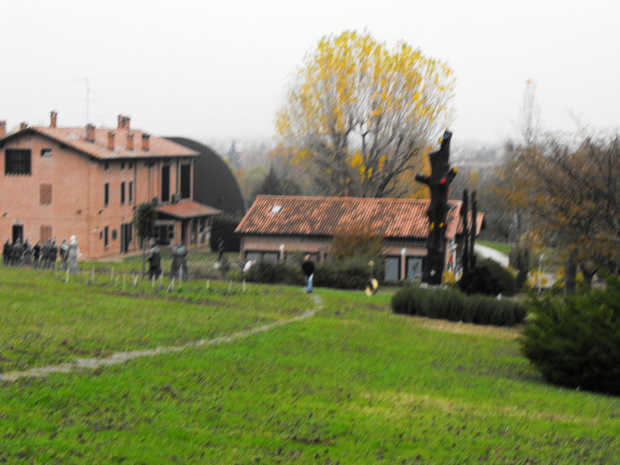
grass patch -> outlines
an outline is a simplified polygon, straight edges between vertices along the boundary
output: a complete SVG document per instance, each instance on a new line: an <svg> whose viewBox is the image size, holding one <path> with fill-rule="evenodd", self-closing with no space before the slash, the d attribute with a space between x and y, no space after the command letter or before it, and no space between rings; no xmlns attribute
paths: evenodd
<svg viewBox="0 0 620 465"><path fill-rule="evenodd" d="M505 254L505 255L509 255L511 247L510 244L497 242L485 241L476 240L476 244L478 244L496 250Z"/></svg>
<svg viewBox="0 0 620 465"><path fill-rule="evenodd" d="M0 461L11 463L286 463L397 464L558 463L566 464L611 463L620 455L620 399L548 386L519 352L516 330L460 324L392 314L389 308L391 293L383 291L369 299L363 293L320 289L309 297L298 288L255 286L255 293L230 296L231 302L211 307L157 297L174 308L156 311L158 318L171 318L160 335L177 340L187 337L188 319L196 326L196 315L226 309L221 318L208 320L218 333L236 327L255 324L256 314L276 321L312 307L315 295L323 301L323 309L314 317L230 343L135 360L126 365L2 384L0 391ZM56 328L90 326L119 305L122 309L98 334L104 341L119 344L117 330L140 342L151 328L133 323L141 299L100 293L109 304L103 309L86 299ZM0 273L2 303L52 298L34 290L48 287L48 294L58 294L60 304L72 295L34 275L11 280L14 270ZM34 324L43 317L42 332L50 322L46 305L39 304L30 317ZM2 323L24 325L17 310ZM24 284L8 301L4 296L8 280L15 289ZM86 293L77 286L72 293Z"/></svg>

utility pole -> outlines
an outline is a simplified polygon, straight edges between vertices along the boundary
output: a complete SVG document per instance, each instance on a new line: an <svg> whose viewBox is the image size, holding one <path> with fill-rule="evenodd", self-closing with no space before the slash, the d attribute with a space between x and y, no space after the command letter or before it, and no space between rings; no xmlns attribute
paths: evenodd
<svg viewBox="0 0 620 465"><path fill-rule="evenodd" d="M430 189L431 201L427 214L429 218L429 231L427 239L427 253L422 278L423 282L434 285L441 284L442 276L445 265L446 251L446 240L445 236L448 207L447 201L448 197L448 189L458 170L449 166L449 151L452 132L445 131L439 150L428 154L431 166L431 175L416 174L415 180L427 185Z"/></svg>

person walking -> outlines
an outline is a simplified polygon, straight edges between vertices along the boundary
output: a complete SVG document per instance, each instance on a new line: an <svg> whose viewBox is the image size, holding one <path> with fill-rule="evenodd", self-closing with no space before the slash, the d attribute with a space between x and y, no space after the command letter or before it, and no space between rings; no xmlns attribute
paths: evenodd
<svg viewBox="0 0 620 465"><path fill-rule="evenodd" d="M315 270L315 266L311 259L310 260L310 255L306 255L305 259L301 267L307 283L307 294L312 293L313 278Z"/></svg>

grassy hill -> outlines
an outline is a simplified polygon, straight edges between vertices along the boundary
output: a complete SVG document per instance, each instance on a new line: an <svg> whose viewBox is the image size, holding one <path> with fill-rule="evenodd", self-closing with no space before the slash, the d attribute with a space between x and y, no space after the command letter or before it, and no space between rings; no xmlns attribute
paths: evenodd
<svg viewBox="0 0 620 465"><path fill-rule="evenodd" d="M177 286L168 295L146 283L124 289L101 276L91 286L81 279L65 283L62 275L0 268L0 368L3 373L68 362L77 358L105 357L119 351L153 349L159 346L178 346L201 339L211 339L266 325L271 329L227 342L188 347L175 352L132 360L121 364L0 382L0 463L198 463L419 464L514 463L563 464L616 463L620 453L620 399L547 386L518 350L518 330L467 325L394 315L389 309L389 292L368 298L362 293L321 290L310 296L293 287L248 286L244 293L240 284L198 282ZM311 310L317 311L311 318L293 320Z"/></svg>

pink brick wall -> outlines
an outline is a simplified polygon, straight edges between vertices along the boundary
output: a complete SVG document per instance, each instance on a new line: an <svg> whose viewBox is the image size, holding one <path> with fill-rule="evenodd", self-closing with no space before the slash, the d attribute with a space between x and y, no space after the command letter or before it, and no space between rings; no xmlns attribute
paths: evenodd
<svg viewBox="0 0 620 465"><path fill-rule="evenodd" d="M121 225L132 221L135 206L161 195L161 160L149 163L144 160L111 160L107 162L96 160L41 136L31 134L9 141L0 151L1 158L0 175L0 238L2 243L11 238L13 224L23 225L24 236L34 245L39 239L41 225L53 225L52 235L56 237L59 244L64 237L68 240L71 235L76 235L83 258L97 258L121 253ZM31 175L5 175L5 152L7 148L31 149ZM172 159L170 166L170 195L179 191L180 163L192 162L189 157L179 161ZM50 205L40 205L40 187L42 183L52 184L52 200ZM138 240L134 229L132 242L128 244L129 251L138 249ZM109 183L109 204L104 206L104 184ZM104 246L103 231L107 225L109 233L109 246ZM41 149L52 149L52 157L41 157ZM121 182L125 182L125 202L121 205ZM129 202L129 183L133 183L133 201ZM181 228L178 224L175 233L175 242L180 238Z"/></svg>

